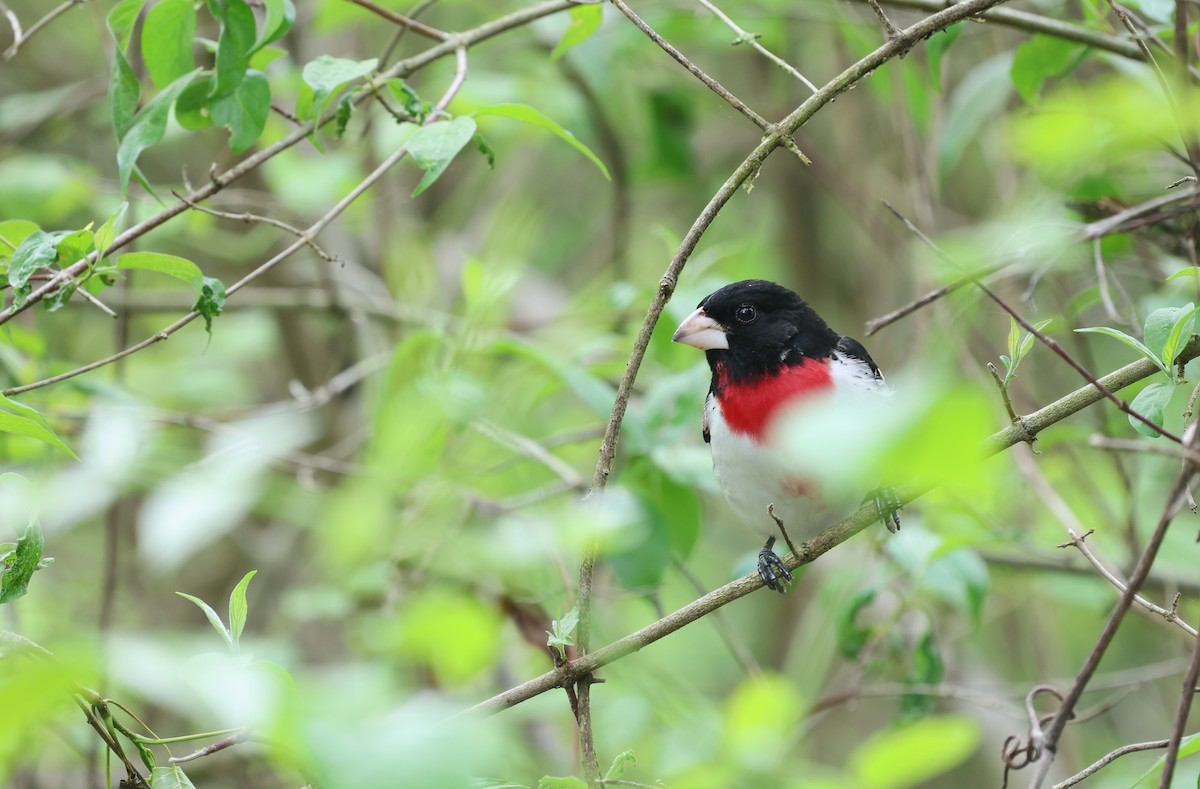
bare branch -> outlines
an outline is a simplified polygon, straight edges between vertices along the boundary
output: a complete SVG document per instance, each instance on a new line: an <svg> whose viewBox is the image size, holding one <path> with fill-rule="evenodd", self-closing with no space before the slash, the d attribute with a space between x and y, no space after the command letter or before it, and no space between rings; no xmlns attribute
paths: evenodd
<svg viewBox="0 0 1200 789"><path fill-rule="evenodd" d="M442 31L378 5L370 0L347 0L403 28L411 30L415 33L437 41L447 41L452 35Z"/></svg>
<svg viewBox="0 0 1200 789"><path fill-rule="evenodd" d="M13 28L14 34L14 41L4 53L3 58L6 61L13 59L18 53L20 49L32 36L52 22L58 17L74 6L82 4L88 0L66 0L32 25L22 36L19 22L15 14L4 4L0 3L10 24Z"/></svg>
<svg viewBox="0 0 1200 789"><path fill-rule="evenodd" d="M1081 782L1109 764L1122 756L1141 751L1162 748L1167 746L1168 740L1153 741L1126 745L1111 752L1077 774L1065 780L1054 785L1052 789L1065 789Z"/></svg>
<svg viewBox="0 0 1200 789"><path fill-rule="evenodd" d="M769 59L780 68L807 86L814 94L819 89L799 71L787 61L771 52L758 42L759 34L752 34L743 29L720 9L709 0L698 0L698 2L734 31L738 38L732 43L736 45L747 42L753 49Z"/></svg>
<svg viewBox="0 0 1200 789"><path fill-rule="evenodd" d="M285 222L269 217L252 214L248 212L236 213L221 211L206 207L193 202L186 196L180 194L173 189L171 194L194 210L217 217L250 223L263 223L284 230L301 239L305 239L304 232ZM336 259L324 250L311 239L306 239L307 245L317 254L328 262L335 263Z"/></svg>

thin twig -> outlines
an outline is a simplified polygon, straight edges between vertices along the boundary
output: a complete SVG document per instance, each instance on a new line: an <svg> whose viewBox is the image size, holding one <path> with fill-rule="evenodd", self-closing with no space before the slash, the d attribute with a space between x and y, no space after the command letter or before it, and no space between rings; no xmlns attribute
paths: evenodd
<svg viewBox="0 0 1200 789"><path fill-rule="evenodd" d="M1015 457L1019 469L1035 493L1060 522L1070 537L1069 541L1057 547L1061 548L1074 547L1093 567L1099 575L1123 595L1127 586L1099 559L1086 542L1087 537L1093 533L1095 529L1086 529L1067 502L1049 482L1030 452L1016 451ZM1193 638L1200 637L1196 629L1180 618L1174 609L1168 610L1139 595L1134 595L1134 602L1148 611L1177 626Z"/></svg>
<svg viewBox="0 0 1200 789"><path fill-rule="evenodd" d="M1158 433L1178 444L1183 444L1182 439L1131 408L1127 402L1118 397L1086 369L1057 342L1039 330L1014 309L981 282L975 280L974 284L986 295L1006 312L1021 326L1049 348L1118 407L1123 412L1152 428ZM957 265L956 261L946 253L934 242L908 219L889 204L885 203L895 216L913 233L943 259L952 264Z"/></svg>
<svg viewBox="0 0 1200 789"><path fill-rule="evenodd" d="M1197 693L1197 684L1200 679L1200 638L1194 646L1187 671L1183 680L1180 698L1171 735L1164 759L1163 770L1160 778L1159 789L1170 789L1182 739L1186 728L1193 699Z"/></svg>
<svg viewBox="0 0 1200 789"><path fill-rule="evenodd" d="M171 194L194 210L217 217L248 223L263 223L281 229L305 241L310 248L323 259L331 263L336 263L337 259L322 249L314 240L306 238L303 231L283 221L269 217L252 214L248 212L236 213L221 211L197 204L175 190L171 190Z"/></svg>
<svg viewBox="0 0 1200 789"><path fill-rule="evenodd" d="M347 0L405 29L411 30L415 33L437 41L446 41L451 38L451 34L437 29L386 8L380 6L370 0Z"/></svg>
<svg viewBox="0 0 1200 789"><path fill-rule="evenodd" d="M698 0L698 2L734 31L738 38L732 43L736 45L747 43L755 50L770 60L783 70L806 85L814 94L819 89L798 70L784 59L771 52L758 42L759 34L752 34L743 29L719 8L708 0Z"/></svg>
<svg viewBox="0 0 1200 789"><path fill-rule="evenodd" d="M763 131L770 132L772 124L757 113L713 78L697 66L666 40L637 15L623 0L610 0L611 4L624 14L628 19L656 44L686 69L739 112L760 127Z"/></svg>
<svg viewBox="0 0 1200 789"><path fill-rule="evenodd" d="M1019 571L1046 572L1060 572L1100 580L1092 568L1079 565L1068 560L1039 555L1028 556L981 552L980 557L988 564ZM1152 588L1160 592L1167 592L1178 589L1190 595L1200 595L1200 581L1182 576L1150 575L1143 585L1144 590Z"/></svg>
<svg viewBox="0 0 1200 789"><path fill-rule="evenodd" d="M1112 641L1123 619L1154 563L1168 527L1184 502L1184 493L1195 472L1195 466L1190 464L1179 475L1169 494L1154 532L1139 558L1126 587L1093 648L1087 657L1074 682L1045 732L1043 753L1037 764L1036 771L1029 785L1031 789L1040 789L1049 774L1060 737L1079 699Z"/></svg>
<svg viewBox="0 0 1200 789"><path fill-rule="evenodd" d="M480 419L472 423L472 427L495 442L508 447L536 461L552 472L570 489L582 492L588 488L583 478L573 467L550 452L535 440L510 430L489 419Z"/></svg>
<svg viewBox="0 0 1200 789"><path fill-rule="evenodd" d="M18 53L20 48L35 34L53 21L72 7L82 4L88 0L66 0L37 21L26 30L24 35L20 35L20 27L15 15L10 12L6 14L14 29L14 42L4 51L4 61L12 60Z"/></svg>
<svg viewBox="0 0 1200 789"><path fill-rule="evenodd" d="M180 764L193 761L223 750L246 740L247 736L247 732L243 730L231 736L210 744L184 756L178 757L172 757L167 760L173 764Z"/></svg>
<svg viewBox="0 0 1200 789"><path fill-rule="evenodd" d="M1169 740L1157 740L1153 741L1126 745L1111 752L1080 772L1061 782L1054 785L1052 789L1065 789L1081 782L1109 764L1122 756L1141 751L1150 750L1167 747Z"/></svg>

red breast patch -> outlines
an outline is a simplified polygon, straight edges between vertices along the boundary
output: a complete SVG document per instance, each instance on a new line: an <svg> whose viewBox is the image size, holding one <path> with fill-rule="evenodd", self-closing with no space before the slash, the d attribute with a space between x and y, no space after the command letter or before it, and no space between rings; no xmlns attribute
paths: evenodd
<svg viewBox="0 0 1200 789"><path fill-rule="evenodd" d="M732 432L746 434L757 440L761 440L770 421L780 409L792 403L797 398L818 393L830 389L833 384L827 362L806 358L800 363L781 367L778 371L749 381L727 383L723 370L719 376L721 414Z"/></svg>

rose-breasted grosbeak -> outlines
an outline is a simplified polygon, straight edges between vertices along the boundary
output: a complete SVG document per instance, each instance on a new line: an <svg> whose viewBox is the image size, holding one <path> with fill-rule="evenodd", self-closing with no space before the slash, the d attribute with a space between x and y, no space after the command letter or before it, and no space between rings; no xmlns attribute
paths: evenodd
<svg viewBox="0 0 1200 789"><path fill-rule="evenodd" d="M758 571L767 586L782 593L792 576L773 550L778 518L790 533L811 537L848 514L822 498L816 484L799 477L768 440L774 419L815 395L848 392L883 395L889 392L881 372L860 342L833 331L797 293L774 283L757 279L729 284L707 296L676 330L672 340L704 350L713 375L704 411L703 438L711 447L715 475L729 504L744 523L768 538L759 555ZM898 502L891 490L883 489L872 494L881 518L892 532L899 527Z"/></svg>

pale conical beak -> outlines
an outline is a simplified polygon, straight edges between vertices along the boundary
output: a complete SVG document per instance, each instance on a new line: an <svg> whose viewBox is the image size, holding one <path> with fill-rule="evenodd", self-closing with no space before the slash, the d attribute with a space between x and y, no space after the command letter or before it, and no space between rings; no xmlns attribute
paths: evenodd
<svg viewBox="0 0 1200 789"><path fill-rule="evenodd" d="M725 330L721 325L705 314L702 308L698 308L681 323L673 335L672 340L684 344L703 350L729 349L728 338Z"/></svg>

